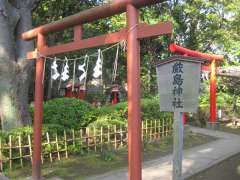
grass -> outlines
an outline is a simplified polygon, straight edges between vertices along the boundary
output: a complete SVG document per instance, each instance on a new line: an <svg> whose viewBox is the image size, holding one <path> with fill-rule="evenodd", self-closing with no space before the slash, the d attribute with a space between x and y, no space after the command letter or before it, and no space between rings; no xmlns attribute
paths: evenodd
<svg viewBox="0 0 240 180"><path fill-rule="evenodd" d="M126 146L116 151L110 150L106 150L101 153L92 153L81 155L76 155L69 158L61 161L57 161L51 164L43 165L42 171L42 175L47 179L54 177L59 177L63 179L71 180L83 180L87 177L96 175L100 174L121 168L127 167L127 156L128 152ZM158 158L162 157L168 154L172 153L172 148L173 140L171 136L170 136L157 141L154 141L150 143L144 142L142 146L142 157L144 162L146 162ZM188 131L184 137L184 148L186 149L203 144L216 140L214 137L198 134L193 133ZM9 172L4 173L13 180L24 180L27 178L23 178L31 175L31 167L21 169L16 170Z"/></svg>

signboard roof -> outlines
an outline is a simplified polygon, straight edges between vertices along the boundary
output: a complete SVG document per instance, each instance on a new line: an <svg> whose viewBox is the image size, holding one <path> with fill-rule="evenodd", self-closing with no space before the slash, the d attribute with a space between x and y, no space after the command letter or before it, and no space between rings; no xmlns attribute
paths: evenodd
<svg viewBox="0 0 240 180"><path fill-rule="evenodd" d="M179 56L172 56L163 60L162 60L156 64L157 67L171 62L174 61L183 61L187 62L200 63L205 64L210 62L206 59L199 58L187 56L183 56L177 55Z"/></svg>

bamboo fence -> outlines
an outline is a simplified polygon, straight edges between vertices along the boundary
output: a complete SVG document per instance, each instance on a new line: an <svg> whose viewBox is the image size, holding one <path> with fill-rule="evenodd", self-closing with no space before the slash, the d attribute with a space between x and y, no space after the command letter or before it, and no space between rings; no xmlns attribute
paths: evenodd
<svg viewBox="0 0 240 180"><path fill-rule="evenodd" d="M73 155L82 151L93 152L101 152L106 149L116 150L123 147L127 145L127 127L107 126L109 127L102 127L98 128L92 127L82 128L79 130L64 131L63 133L59 134L56 133L51 135L47 132L42 135L42 157L41 155L42 164L48 162L52 162L56 160L60 160L64 158L68 158L70 154ZM9 135L8 138L0 139L0 170L2 171L5 169L22 168L26 165L32 162L33 146L32 139L32 135L18 136L14 136ZM150 120L142 122L142 141L147 142L155 141L167 136L171 135L172 131L172 120L167 120Z"/></svg>

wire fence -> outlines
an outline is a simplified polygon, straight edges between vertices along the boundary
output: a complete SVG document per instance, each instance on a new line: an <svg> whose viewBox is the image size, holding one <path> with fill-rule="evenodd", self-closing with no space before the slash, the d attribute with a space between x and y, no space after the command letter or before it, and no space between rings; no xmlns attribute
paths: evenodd
<svg viewBox="0 0 240 180"><path fill-rule="evenodd" d="M47 163L51 163L57 160L61 160L75 154L83 151L88 152L101 152L106 149L112 148L110 149L116 150L123 147L127 145L127 127L119 126L109 126L107 127L92 127L82 128L78 130L72 130L68 131L64 130L64 132L57 134L58 133L50 134L47 132L42 135L42 153L41 158L42 164ZM10 135L6 138L0 139L0 170L9 169L23 168L24 166L29 165L32 161L33 150L32 135L28 134L29 135L22 135L14 136ZM172 134L172 120L168 119L164 119L162 120L150 120L142 122L142 141L147 142L159 140L163 137L168 136Z"/></svg>

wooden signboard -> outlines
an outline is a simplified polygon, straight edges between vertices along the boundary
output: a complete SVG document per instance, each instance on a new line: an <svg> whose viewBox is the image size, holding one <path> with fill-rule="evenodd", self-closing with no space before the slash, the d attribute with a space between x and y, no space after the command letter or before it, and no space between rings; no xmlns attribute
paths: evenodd
<svg viewBox="0 0 240 180"><path fill-rule="evenodd" d="M201 70L201 63L205 63L204 59L195 58L186 56L173 56L162 61L158 64L156 69L157 73L158 88L160 96L160 111L165 111L174 112L174 122L173 126L174 134L173 133L174 139L173 162L173 180L182 180L182 160L183 138L183 131L182 112L196 112L198 107L198 99L200 86Z"/></svg>
<svg viewBox="0 0 240 180"><path fill-rule="evenodd" d="M157 66L158 87L160 96L160 111L167 111L172 112L176 111L183 112L196 112L198 107L198 100L200 84L201 70L201 62L204 62L204 60L198 58L194 58L185 56L174 56L164 60L160 63Z"/></svg>

